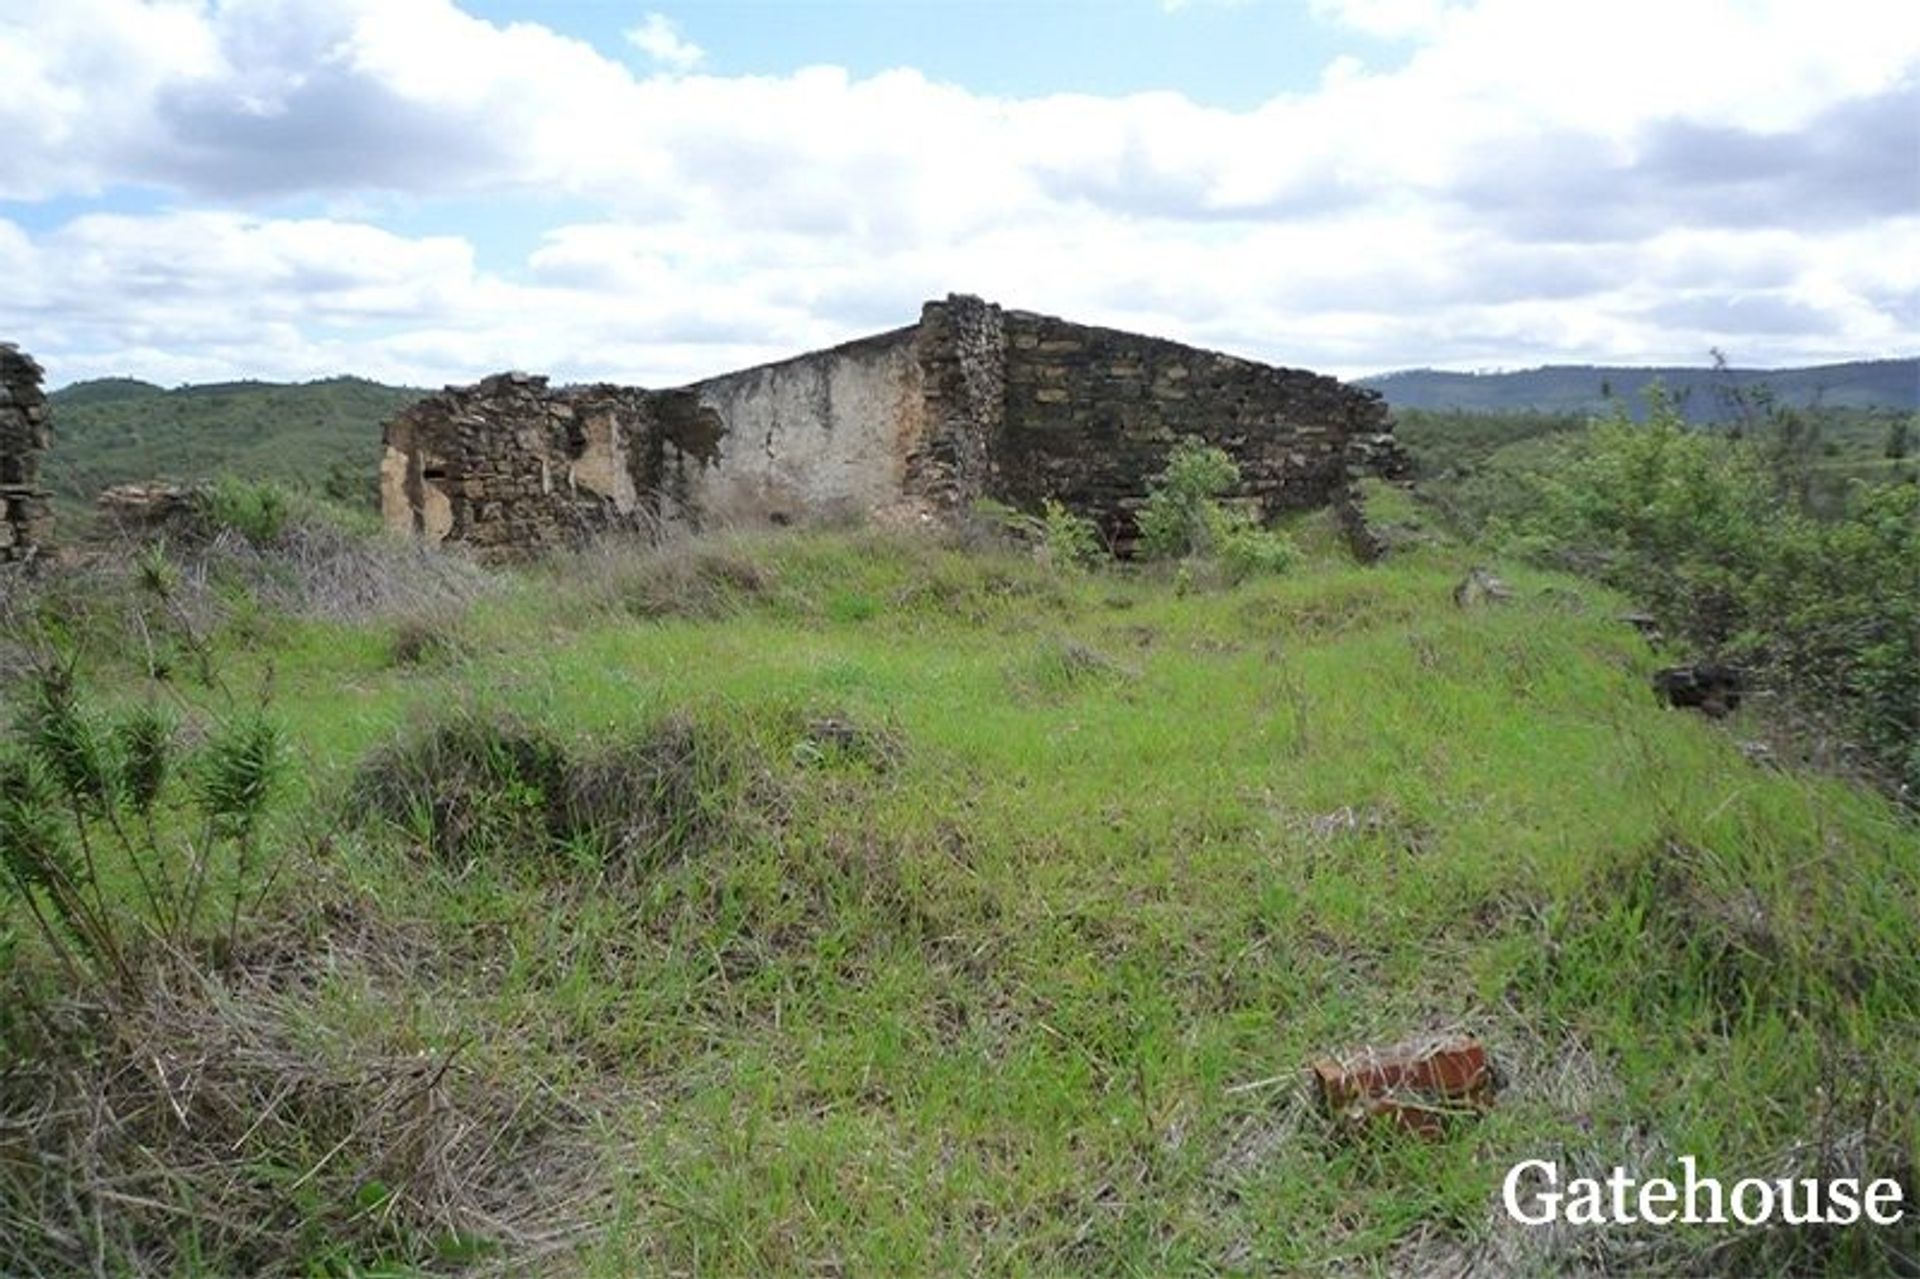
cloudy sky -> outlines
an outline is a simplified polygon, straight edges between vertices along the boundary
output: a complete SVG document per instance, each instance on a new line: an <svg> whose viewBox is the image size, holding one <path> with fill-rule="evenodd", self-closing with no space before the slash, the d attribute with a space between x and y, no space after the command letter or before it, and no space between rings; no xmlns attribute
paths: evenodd
<svg viewBox="0 0 1920 1279"><path fill-rule="evenodd" d="M163 382L358 375L436 385L510 366L663 386L913 320L921 300L953 291L1348 375L1408 367L1513 368L1548 362L1701 363L1717 345L1738 363L1775 366L1920 351L1920 7L1907 0L1204 0L759 0L0 0L0 333L41 357L54 384L115 373Z"/></svg>

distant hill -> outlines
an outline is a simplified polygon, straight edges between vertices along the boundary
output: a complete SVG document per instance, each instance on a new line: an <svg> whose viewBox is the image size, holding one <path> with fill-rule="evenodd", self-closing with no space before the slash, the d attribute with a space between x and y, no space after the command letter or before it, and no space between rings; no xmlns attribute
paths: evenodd
<svg viewBox="0 0 1920 1279"><path fill-rule="evenodd" d="M426 393L418 389L387 386L360 378L343 377L298 384L245 381L166 389L135 379L111 378L73 384L50 394L56 439L44 469L57 498L68 504L89 503L98 490L115 483L161 479L188 482L226 472L320 489L332 487L336 496L371 501L375 491L381 427L385 420Z"/></svg>
<svg viewBox="0 0 1920 1279"><path fill-rule="evenodd" d="M56 401L71 406L108 403L165 394L164 388L152 383L130 378L102 378L91 381L76 383L52 395Z"/></svg>
<svg viewBox="0 0 1920 1279"><path fill-rule="evenodd" d="M1734 388L1768 387L1785 404L1911 412L1920 410L1920 359L1891 359L1774 370L1570 365L1500 373L1462 373L1412 369L1358 380L1360 384L1380 391L1394 408L1431 411L1597 413L1623 402L1636 414L1644 407L1644 391L1657 380L1679 400L1689 420L1707 422L1725 418L1727 393Z"/></svg>

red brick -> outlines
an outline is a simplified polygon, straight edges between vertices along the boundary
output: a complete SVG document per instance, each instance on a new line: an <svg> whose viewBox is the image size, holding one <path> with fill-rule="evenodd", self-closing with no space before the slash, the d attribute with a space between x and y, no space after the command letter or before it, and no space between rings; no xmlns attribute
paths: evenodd
<svg viewBox="0 0 1920 1279"><path fill-rule="evenodd" d="M1335 1118L1356 1126L1382 1119L1423 1137L1441 1136L1450 1117L1483 1111L1492 1105L1495 1080L1484 1046L1470 1036L1452 1035L1411 1040L1386 1048L1365 1048L1314 1061L1311 1070L1323 1104Z"/></svg>

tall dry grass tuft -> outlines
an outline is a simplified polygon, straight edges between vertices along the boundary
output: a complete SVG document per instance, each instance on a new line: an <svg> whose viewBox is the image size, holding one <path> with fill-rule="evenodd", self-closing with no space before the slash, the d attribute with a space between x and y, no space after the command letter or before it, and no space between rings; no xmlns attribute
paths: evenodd
<svg viewBox="0 0 1920 1279"><path fill-rule="evenodd" d="M648 540L625 537L606 537L570 554L550 558L545 566L558 580L583 593L587 602L607 611L648 619L672 617L711 619L728 617L774 595L780 586L780 576L768 557L746 537L711 536Z"/></svg>
<svg viewBox="0 0 1920 1279"><path fill-rule="evenodd" d="M436 1049L318 1031L309 1000L329 972L380 964L376 956L345 953L337 936L324 955L297 950L220 977L180 962L146 970L137 996L109 1008L78 1002L50 1004L9 1037L17 1052L0 1073L0 1261L9 1275L208 1273L263 1276L347 1273L512 1257L512 1273L526 1273L575 1242L602 1213L590 1187L604 1184L604 1172L584 1136L584 1115L538 1080L509 1083L463 1043Z"/></svg>
<svg viewBox="0 0 1920 1279"><path fill-rule="evenodd" d="M200 596L218 600L222 582L243 584L263 605L296 615L346 621L357 621L462 606L487 591L491 579L484 569L456 551L354 531L326 519L292 519L273 542L261 545L227 529L183 557L184 586Z"/></svg>
<svg viewBox="0 0 1920 1279"><path fill-rule="evenodd" d="M299 508L268 542L256 542L234 529L127 533L108 544L75 552L55 573L0 573L0 689L15 684L43 664L46 639L83 644L92 659L130 660L161 681L183 675L211 685L221 637L265 643L287 617L352 623L389 621L450 642L415 644L415 656L436 657L456 653L458 624L474 601L498 588L501 580L463 554L352 528L327 513ZM396 635L396 659L404 661L405 638Z"/></svg>

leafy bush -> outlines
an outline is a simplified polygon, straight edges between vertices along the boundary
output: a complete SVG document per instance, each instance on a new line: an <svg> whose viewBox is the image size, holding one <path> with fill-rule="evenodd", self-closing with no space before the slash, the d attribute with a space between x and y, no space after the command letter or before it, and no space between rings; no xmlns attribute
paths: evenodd
<svg viewBox="0 0 1920 1279"><path fill-rule="evenodd" d="M1557 453L1552 464L1509 474L1514 491L1489 524L1495 536L1539 559L1596 576L1642 601L1667 632L1710 655L1744 664L1799 701L1834 710L1847 734L1911 790L1920 790L1920 528L1920 489L1909 483L1854 484L1838 512L1815 511L1800 483L1782 473L1780 451L1762 440L1719 437L1689 429L1676 411L1657 400L1647 423L1608 420Z"/></svg>
<svg viewBox="0 0 1920 1279"><path fill-rule="evenodd" d="M1055 498L1049 497L1043 501L1041 514L1036 516L990 499L983 499L975 503L974 514L992 527L1010 533L1034 548L1039 558L1052 566L1070 569L1088 569L1105 557L1106 548L1098 527L1092 520L1075 514Z"/></svg>
<svg viewBox="0 0 1920 1279"><path fill-rule="evenodd" d="M1043 504L1041 520L1041 544L1048 562L1059 567L1081 569L1090 567L1104 557L1105 549L1098 528L1092 521L1073 513L1056 499L1048 498Z"/></svg>
<svg viewBox="0 0 1920 1279"><path fill-rule="evenodd" d="M272 543L280 537L294 511L294 496L274 481L248 481L224 474L212 484L196 492L198 513L215 531L232 530L256 545Z"/></svg>
<svg viewBox="0 0 1920 1279"><path fill-rule="evenodd" d="M1151 558L1178 558L1209 555L1217 551L1227 513L1218 500L1233 489L1241 477L1237 466L1225 451L1188 438L1175 446L1161 475L1155 481L1139 519L1142 552Z"/></svg>
<svg viewBox="0 0 1920 1279"><path fill-rule="evenodd" d="M1220 500L1240 482L1239 468L1225 451L1188 438L1176 445L1150 493L1139 520L1142 551L1150 558L1215 558L1230 580L1237 581L1252 575L1282 573L1296 564L1298 551L1282 532L1262 528L1250 512Z"/></svg>
<svg viewBox="0 0 1920 1279"><path fill-rule="evenodd" d="M1283 574L1296 566L1299 556L1294 543L1282 532L1250 526L1229 529L1222 535L1217 558L1230 580L1237 581L1254 576Z"/></svg>

